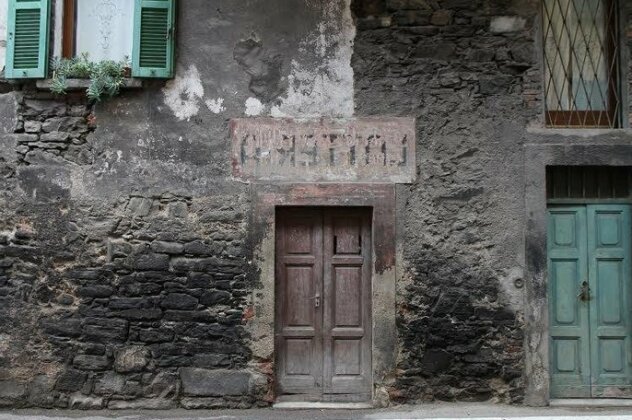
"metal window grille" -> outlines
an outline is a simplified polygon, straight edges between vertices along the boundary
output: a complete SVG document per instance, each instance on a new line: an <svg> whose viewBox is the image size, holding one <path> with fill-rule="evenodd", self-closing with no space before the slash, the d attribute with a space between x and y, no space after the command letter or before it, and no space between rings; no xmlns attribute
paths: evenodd
<svg viewBox="0 0 632 420"><path fill-rule="evenodd" d="M549 166L546 174L547 184L547 199L632 199L632 167L596 166Z"/></svg>
<svg viewBox="0 0 632 420"><path fill-rule="evenodd" d="M546 124L553 127L599 127L616 128L620 126L621 100L619 85L620 75L619 51L620 47L618 26L619 16L616 0L543 0L543 21Z"/></svg>

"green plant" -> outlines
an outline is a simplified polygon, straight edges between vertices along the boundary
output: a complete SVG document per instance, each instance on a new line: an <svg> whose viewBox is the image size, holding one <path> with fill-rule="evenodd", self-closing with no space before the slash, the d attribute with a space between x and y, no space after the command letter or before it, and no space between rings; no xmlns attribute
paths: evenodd
<svg viewBox="0 0 632 420"><path fill-rule="evenodd" d="M68 85L67 80L73 78L86 79L90 79L90 83L86 91L88 98L95 101L100 101L104 95L111 97L118 94L125 79L125 69L129 67L129 61L125 60L117 62L112 60L105 60L98 62L91 62L87 54L82 54L80 56L68 59L64 58L54 58L51 65L52 73L51 91L61 95L67 93Z"/></svg>

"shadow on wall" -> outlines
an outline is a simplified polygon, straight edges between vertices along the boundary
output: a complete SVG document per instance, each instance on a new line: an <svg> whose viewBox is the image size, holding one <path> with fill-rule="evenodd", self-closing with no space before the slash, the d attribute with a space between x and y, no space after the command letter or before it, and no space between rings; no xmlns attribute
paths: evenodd
<svg viewBox="0 0 632 420"><path fill-rule="evenodd" d="M513 312L500 301L500 282L492 271L474 268L472 264L459 260L457 256L439 253L431 249L422 251L409 262L414 272L413 279L405 288L406 300L400 304L398 318L401 352L398 365L399 375L396 387L391 396L396 401L430 401L434 400L453 401L481 401L493 399L505 403L520 403L523 396L523 323L522 316Z"/></svg>

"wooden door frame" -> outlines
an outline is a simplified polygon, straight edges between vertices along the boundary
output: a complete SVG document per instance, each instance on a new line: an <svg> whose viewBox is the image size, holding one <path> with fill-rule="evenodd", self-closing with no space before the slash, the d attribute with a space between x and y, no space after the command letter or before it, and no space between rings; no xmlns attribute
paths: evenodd
<svg viewBox="0 0 632 420"><path fill-rule="evenodd" d="M372 314L372 364L373 400L388 398L387 389L395 372L397 352L396 305L396 288L397 274L403 271L396 266L397 237L395 184L252 184L251 189L252 210L249 223L249 241L253 249L253 275L257 282L252 296L251 317L247 325L252 338L251 350L255 359L263 361L257 368L268 376L270 384L274 382L274 368L269 364L274 362L275 290L275 216L277 207L289 206L308 207L372 207ZM277 398L270 390L269 399L273 401Z"/></svg>

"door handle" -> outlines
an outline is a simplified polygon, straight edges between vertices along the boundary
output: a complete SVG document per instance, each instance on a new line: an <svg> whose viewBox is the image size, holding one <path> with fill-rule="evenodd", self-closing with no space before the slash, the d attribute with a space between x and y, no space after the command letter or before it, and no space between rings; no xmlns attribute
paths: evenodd
<svg viewBox="0 0 632 420"><path fill-rule="evenodd" d="M578 297L581 301L586 302L590 300L591 298L590 293L590 289L587 281L584 281L580 289L580 293Z"/></svg>
<svg viewBox="0 0 632 420"><path fill-rule="evenodd" d="M317 308L319 308L321 303L321 298L320 294L317 293L314 297L310 298L314 300L314 306Z"/></svg>

